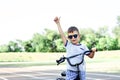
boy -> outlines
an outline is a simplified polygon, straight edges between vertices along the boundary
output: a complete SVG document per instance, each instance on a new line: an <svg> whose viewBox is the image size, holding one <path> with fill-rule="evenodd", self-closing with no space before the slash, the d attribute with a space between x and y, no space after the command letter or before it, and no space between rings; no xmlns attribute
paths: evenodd
<svg viewBox="0 0 120 80"><path fill-rule="evenodd" d="M85 51L90 50L84 45L79 43L80 39L80 35L79 31L76 27L72 26L69 28L67 34L68 34L68 38L66 38L61 27L60 20L60 18L56 17L55 17L54 21L57 25L59 33L60 33L61 37L66 49L66 53L68 53L66 55L67 57L77 54L81 53ZM78 72L77 74L77 68L75 67L70 66L67 62L66 80L75 80L77 76ZM79 80L86 80L85 77L86 77L85 74L85 62L84 62L80 65L79 66L80 71L79 75L80 73L80 77L81 79ZM92 48L91 50L93 51L89 53L86 53L87 56L91 58L95 57L94 56L95 51L96 53L96 48ZM77 62L78 61L80 60L78 58L77 60L73 60Z"/></svg>

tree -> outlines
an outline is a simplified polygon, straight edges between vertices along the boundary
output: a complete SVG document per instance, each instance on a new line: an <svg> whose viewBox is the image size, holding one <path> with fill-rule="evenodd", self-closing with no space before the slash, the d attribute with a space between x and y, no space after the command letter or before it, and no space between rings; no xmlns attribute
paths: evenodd
<svg viewBox="0 0 120 80"><path fill-rule="evenodd" d="M101 38L107 36L109 36L108 30L109 32L108 27L109 26L104 26L99 28L98 29L95 33L97 38Z"/></svg>
<svg viewBox="0 0 120 80"><path fill-rule="evenodd" d="M117 37L118 42L117 45L119 50L120 48L120 16L118 16L117 19L118 22L117 23L118 25L113 28L112 32L114 35L116 39Z"/></svg>
<svg viewBox="0 0 120 80"><path fill-rule="evenodd" d="M117 27L114 27L113 31L112 31L116 38L120 38L120 26L115 26Z"/></svg>
<svg viewBox="0 0 120 80"><path fill-rule="evenodd" d="M0 53L5 52L9 52L9 46L4 44L5 45L1 45L0 48Z"/></svg>
<svg viewBox="0 0 120 80"><path fill-rule="evenodd" d="M65 50L63 42L61 38L56 40L55 41L55 42L57 46L56 51L59 52L65 52Z"/></svg>
<svg viewBox="0 0 120 80"><path fill-rule="evenodd" d="M81 43L83 43L87 45L90 50L93 46L96 46L94 45L98 42L97 41L96 35L94 30L90 28L85 28L87 29L84 28L82 29L80 29L81 41Z"/></svg>
<svg viewBox="0 0 120 80"><path fill-rule="evenodd" d="M117 23L119 27L120 25L120 16L117 17Z"/></svg>
<svg viewBox="0 0 120 80"><path fill-rule="evenodd" d="M35 48L33 46L33 41L31 40L26 41L22 42L22 44L24 47L24 51L27 52L35 52Z"/></svg>
<svg viewBox="0 0 120 80"><path fill-rule="evenodd" d="M22 52L22 49L20 45L17 41L15 42L16 41L11 41L8 43L9 49L10 51L8 52Z"/></svg>

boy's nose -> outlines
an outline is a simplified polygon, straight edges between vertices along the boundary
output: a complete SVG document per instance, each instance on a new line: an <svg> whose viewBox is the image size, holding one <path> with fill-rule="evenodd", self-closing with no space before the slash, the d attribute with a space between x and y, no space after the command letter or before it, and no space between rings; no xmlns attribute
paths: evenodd
<svg viewBox="0 0 120 80"><path fill-rule="evenodd" d="M72 37L72 40L75 40L77 38Z"/></svg>

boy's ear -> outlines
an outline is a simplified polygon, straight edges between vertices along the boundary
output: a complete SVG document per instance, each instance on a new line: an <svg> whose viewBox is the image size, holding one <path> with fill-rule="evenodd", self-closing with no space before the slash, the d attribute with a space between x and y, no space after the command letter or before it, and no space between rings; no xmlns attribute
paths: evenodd
<svg viewBox="0 0 120 80"><path fill-rule="evenodd" d="M79 35L79 39L81 37L79 33L78 37Z"/></svg>

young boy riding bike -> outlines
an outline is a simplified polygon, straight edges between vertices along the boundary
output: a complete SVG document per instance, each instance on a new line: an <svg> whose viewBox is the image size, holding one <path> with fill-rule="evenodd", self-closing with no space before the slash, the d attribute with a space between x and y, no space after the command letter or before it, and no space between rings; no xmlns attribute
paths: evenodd
<svg viewBox="0 0 120 80"><path fill-rule="evenodd" d="M61 37L66 49L66 54L67 52L66 56L69 57L73 55L81 53L85 51L90 50L83 44L81 44L79 43L80 39L80 34L78 29L76 28L78 27L73 26L69 27L67 33L68 36L67 37L65 36L63 31L61 27L60 20L60 18L56 17L55 16L54 21L56 24L58 28L59 34L60 32ZM78 74L77 72L77 68L69 65L67 61L67 67L66 76L66 80L75 80ZM80 65L79 66L80 71L81 70L79 74L80 76L80 80L86 80L86 75L85 66L85 62L84 62ZM91 50L93 51L89 53L84 54L86 55L90 58L93 58L96 51L96 48L92 48ZM79 60L79 59L78 57L75 61L74 59L74 62L78 62Z"/></svg>

